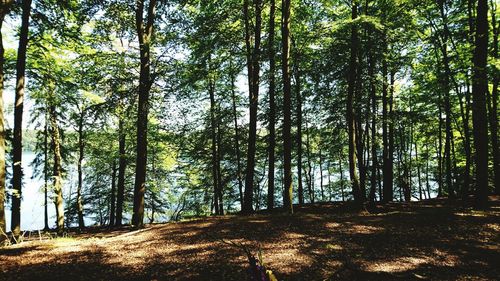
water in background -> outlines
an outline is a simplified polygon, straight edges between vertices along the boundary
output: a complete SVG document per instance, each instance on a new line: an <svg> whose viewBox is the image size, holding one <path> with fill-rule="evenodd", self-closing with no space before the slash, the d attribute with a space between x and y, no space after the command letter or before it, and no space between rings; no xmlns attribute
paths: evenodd
<svg viewBox="0 0 500 281"><path fill-rule="evenodd" d="M33 170L30 164L35 159L35 154L32 152L23 151L22 165L24 174L23 181L22 198L21 207L21 230L29 230L44 229L44 195L43 188L44 182L40 179L32 179ZM49 227L55 227L55 207L50 197L50 193L49 192L48 205ZM11 211L10 206L6 206L6 214L7 231L10 231Z"/></svg>

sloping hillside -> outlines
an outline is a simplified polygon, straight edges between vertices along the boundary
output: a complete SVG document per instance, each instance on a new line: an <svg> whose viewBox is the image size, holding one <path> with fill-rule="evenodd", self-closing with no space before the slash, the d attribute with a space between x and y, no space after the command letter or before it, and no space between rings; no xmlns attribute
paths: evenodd
<svg viewBox="0 0 500 281"><path fill-rule="evenodd" d="M491 280L500 277L500 204L498 200L493 202L491 210L482 213L462 207L460 203L441 200L433 200L418 203L404 204L395 203L386 207L358 213L349 212L346 206L340 203L309 206L300 209L292 216L278 214L261 214L245 217L236 216L216 217L184 222L148 226L142 230L121 229L72 235L68 238L29 242L0 249L0 280L247 280L247 261L243 251L224 242L242 243L255 252L260 246L265 265L273 271L279 280Z"/></svg>

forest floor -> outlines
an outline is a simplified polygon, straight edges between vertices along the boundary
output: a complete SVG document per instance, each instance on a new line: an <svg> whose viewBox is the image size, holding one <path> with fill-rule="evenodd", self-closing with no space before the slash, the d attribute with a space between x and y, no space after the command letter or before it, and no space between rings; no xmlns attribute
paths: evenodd
<svg viewBox="0 0 500 281"><path fill-rule="evenodd" d="M247 273L248 263L243 251L225 243L221 240L244 244L255 253L260 246L265 265L274 272L279 280L498 280L500 273L500 198L495 197L489 211L475 211L458 201L439 199L408 203L393 203L386 206L378 206L370 211L351 212L347 203L310 204L297 209L293 216L277 213L261 213L250 216L236 216L212 217L182 222L150 225L138 231L126 227L109 230L90 230L86 233L72 234L67 238L28 241L21 244L0 248L0 280L225 280L248 280Z"/></svg>

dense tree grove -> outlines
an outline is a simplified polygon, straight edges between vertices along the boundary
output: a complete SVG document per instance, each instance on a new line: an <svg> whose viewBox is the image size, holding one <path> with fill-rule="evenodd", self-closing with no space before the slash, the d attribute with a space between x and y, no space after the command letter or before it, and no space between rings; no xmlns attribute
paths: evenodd
<svg viewBox="0 0 500 281"><path fill-rule="evenodd" d="M498 136L498 107L499 65L498 44L499 22L496 0L362 0L340 1L263 0L216 1L196 0L6 1L0 1L0 123L0 240L9 230L17 240L21 230L23 180L31 176L44 180L40 195L45 197L45 228L55 226L61 234L67 227L85 228L86 222L115 226L129 223L140 228L146 223L192 217L279 208L293 214L293 204L353 200L358 207L379 202L422 200L437 197L474 198L476 208L487 208L489 194L500 193L500 166ZM34 175L23 174L23 149L35 152ZM5 226L4 208L12 209L11 226ZM47 214L52 205L56 209L55 224ZM3 106L7 94L14 103ZM24 137L31 132L35 138Z"/></svg>

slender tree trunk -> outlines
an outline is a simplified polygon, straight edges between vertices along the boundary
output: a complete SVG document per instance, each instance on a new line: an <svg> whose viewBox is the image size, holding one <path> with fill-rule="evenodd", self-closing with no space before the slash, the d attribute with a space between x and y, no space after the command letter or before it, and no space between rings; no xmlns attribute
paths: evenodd
<svg viewBox="0 0 500 281"><path fill-rule="evenodd" d="M304 205L304 196L302 175L303 165L302 154L303 150L302 143L302 108L301 85L300 60L300 56L298 52L295 52L294 72L295 78L296 109L296 120L297 132L296 136L297 156L297 179L298 183L297 191L298 195L299 205Z"/></svg>
<svg viewBox="0 0 500 281"><path fill-rule="evenodd" d="M417 142L414 143L415 149L415 160L417 168L418 185L419 195L419 200L421 201L423 200L422 191L421 173L419 160L418 155L418 147Z"/></svg>
<svg viewBox="0 0 500 281"><path fill-rule="evenodd" d="M284 166L284 182L283 199L284 209L293 214L292 195L292 183L291 160L291 150L292 146L291 135L291 86L289 62L290 54L290 12L291 0L283 0L282 3L282 67L283 93L284 97L283 104L283 112L284 116L283 127L283 144Z"/></svg>
<svg viewBox="0 0 500 281"><path fill-rule="evenodd" d="M465 113L466 114L462 113L463 117L463 121L465 140L464 146L466 157L464 183L461 191L463 200L467 198L470 192L470 188L471 176L470 177L472 162L472 153L471 142L470 138L471 136L469 124L470 116L470 110L472 106L470 101L471 97L470 82L467 75L466 80L467 89L465 95ZM473 2L476 0L468 0L467 3L468 33L468 40L470 45L473 46L474 44L475 30L474 24L473 7ZM473 72L473 62L472 62L470 71Z"/></svg>
<svg viewBox="0 0 500 281"><path fill-rule="evenodd" d="M439 92L438 109L439 113L438 115L439 121L438 142L439 140L438 153L438 197L442 197L443 195L443 166L442 168L443 163L442 148L443 147L442 134L443 121L442 112L442 98L441 91Z"/></svg>
<svg viewBox="0 0 500 281"><path fill-rule="evenodd" d="M328 201L331 202L332 200L332 193L331 176L331 159L328 159L327 164L327 172L328 194Z"/></svg>
<svg viewBox="0 0 500 281"><path fill-rule="evenodd" d="M358 39L358 32L357 27L353 24L351 28L350 47L350 54L348 78L347 110L346 119L348 127L349 149L349 166L351 186L355 202L360 206L364 202L363 198L356 166L357 159L356 152L356 119L354 109L354 103L356 90L355 88L357 76L357 69ZM352 0L352 18L354 21L357 17L357 8L358 10L357 0Z"/></svg>
<svg viewBox="0 0 500 281"><path fill-rule="evenodd" d="M306 119L305 125L306 127L306 142L307 162L307 176L306 174L307 180L307 186L309 195L310 203L314 203L315 201L315 195L313 181L313 175L311 159L310 137L310 130Z"/></svg>
<svg viewBox="0 0 500 281"><path fill-rule="evenodd" d="M139 97L138 102L137 127L136 165L134 191L134 198L132 224L136 227L143 227L144 211L144 196L146 189L147 144L147 135L149 104L149 94L152 83L150 72L150 49L155 16L156 0L150 0L147 10L147 18L145 26L144 13L145 0L137 0L135 10L136 29L139 41L140 57L140 69L139 88L138 93Z"/></svg>
<svg viewBox="0 0 500 281"><path fill-rule="evenodd" d="M218 173L219 175L218 169L219 165L218 164L217 139L215 109L215 100L214 93L215 95L214 83L209 78L208 85L209 92L210 98L210 104L211 136L211 149L212 155L211 160L212 174L214 206L216 215L220 215L219 196L219 185L218 178L219 180Z"/></svg>
<svg viewBox="0 0 500 281"><path fill-rule="evenodd" d="M342 202L346 201L345 200L344 185L343 171L342 160L342 153L341 153L339 158L339 162L340 180L341 194Z"/></svg>
<svg viewBox="0 0 500 281"><path fill-rule="evenodd" d="M325 200L324 190L323 183L323 160L321 143L320 142L319 149L319 163L320 179L320 183L321 201L324 202Z"/></svg>
<svg viewBox="0 0 500 281"><path fill-rule="evenodd" d="M109 211L110 217L109 226L114 226L115 224L116 204L116 169L117 171L116 165L116 161L113 161L112 170L112 175L110 201L110 213Z"/></svg>
<svg viewBox="0 0 500 281"><path fill-rule="evenodd" d="M64 211L63 202L62 179L62 167L61 144L61 140L57 120L56 107L54 103L54 87L49 87L50 94L49 109L49 115L51 127L52 139L53 160L53 183L55 195L54 201L56 209L56 220L57 230L58 234L62 234L64 227Z"/></svg>
<svg viewBox="0 0 500 281"><path fill-rule="evenodd" d="M256 143L257 120L258 98L259 91L260 53L262 17L261 13L262 7L261 3L263 0L253 0L255 11L254 42L253 48L249 47L250 43L249 27L248 4L248 0L244 0L245 25L247 46L247 56L249 91L249 105L250 103L249 114L250 118L249 125L249 132L247 154L246 176L245 183L244 204L243 213L249 213L253 212L253 202L255 165Z"/></svg>
<svg viewBox="0 0 500 281"><path fill-rule="evenodd" d="M233 113L234 125L235 134L234 138L235 140L235 146L237 165L237 176L239 193L240 205L242 211L243 209L243 201L244 203L243 194L243 186L242 177L241 170L242 172L241 165L241 155L239 143L239 131L237 119L238 117L236 103L236 95L234 86L235 82L234 74L231 72L231 88Z"/></svg>
<svg viewBox="0 0 500 281"><path fill-rule="evenodd" d="M29 21L31 10L31 0L24 0L22 4L22 18L16 68L16 86L15 93L14 116L13 156L13 174L12 183L13 193L12 197L11 230L15 241L19 241L20 232L21 216L22 181L22 122L24 101L25 83L26 56L28 43Z"/></svg>
<svg viewBox="0 0 500 281"><path fill-rule="evenodd" d="M371 168L370 191L369 198L370 202L375 202L376 184L376 176L378 163L377 158L377 149L376 126L377 105L376 86L376 78L374 72L375 67L375 63L372 52L370 53L369 60L369 66L368 73L370 81L371 110L372 111L371 126L371 150L372 164Z"/></svg>
<svg viewBox="0 0 500 281"><path fill-rule="evenodd" d="M447 18L445 10L445 0L439 0L439 8L441 16L443 23L443 30L444 28L441 50L443 58L444 74L442 79L444 94L444 109L446 117L445 124L445 143L444 154L445 170L446 190L449 197L454 197L454 192L452 182L452 173L451 150L451 140L452 136L451 117L452 113L451 112L450 89L450 80L451 72L449 63L448 50L448 38L449 34Z"/></svg>
<svg viewBox="0 0 500 281"><path fill-rule="evenodd" d="M0 2L0 246L7 237L2 234L6 233L5 206L5 194L6 172L5 149L6 132L5 130L4 107L3 99L4 79L4 64L5 60L4 53L3 38L1 33L3 24L5 17L9 12L14 0L4 0Z"/></svg>
<svg viewBox="0 0 500 281"><path fill-rule="evenodd" d="M270 0L269 28L268 49L268 57L270 66L269 71L269 139L268 154L269 158L268 181L267 204L267 208L270 210L274 208L275 176L275 150L276 142L275 125L276 121L275 88L275 73L276 69L274 44L275 36L275 8L276 10L275 0Z"/></svg>
<svg viewBox="0 0 500 281"><path fill-rule="evenodd" d="M219 111L218 109L216 113L217 115L217 120L216 124L217 132L217 157L216 161L217 167L217 173L218 193L217 193L219 204L219 215L224 215L223 192L223 188L222 175L221 164L223 157L221 146L222 142L221 138L220 119L219 115L220 115ZM219 108L219 106L216 107Z"/></svg>
<svg viewBox="0 0 500 281"><path fill-rule="evenodd" d="M390 133L390 127L392 123L391 117L390 102L391 97L389 96L387 76L388 76L388 66L387 58L383 55L382 62L382 80L383 78L382 90L383 114L382 118L383 124L382 123L383 133L383 191L382 202L386 203L392 201L393 201L393 164L391 150L391 141L392 137ZM385 41L386 36L384 33L384 47L386 53L387 51L387 44Z"/></svg>
<svg viewBox="0 0 500 281"><path fill-rule="evenodd" d="M473 72L473 125L474 143L476 151L476 203L475 201L476 208L482 209L487 207L488 195L488 140L487 125L486 102L486 96L488 93L488 87L487 72L486 68L487 64L488 38L488 9L487 0L478 0L476 23L476 37L473 58L474 65Z"/></svg>
<svg viewBox="0 0 500 281"><path fill-rule="evenodd" d="M123 116L120 113L119 120L118 128L119 140L119 159L117 188L116 215L115 226L122 226L123 214L124 195L125 189L125 174L127 162L126 157L126 141L125 136Z"/></svg>
<svg viewBox="0 0 500 281"><path fill-rule="evenodd" d="M394 87L395 75L394 71L391 71L390 76L390 85L389 102L388 100L389 106L389 124L388 128L389 150L389 169L390 179L391 183L390 184L392 189L393 181L393 172L394 152L394 97ZM392 202L392 196L390 198Z"/></svg>
<svg viewBox="0 0 500 281"><path fill-rule="evenodd" d="M49 160L48 156L49 150L48 144L49 126L49 119L48 110L46 110L45 113L44 139L44 230L47 231L51 228L49 228L48 219L48 190L49 186L48 183L49 176L48 172L49 166Z"/></svg>
<svg viewBox="0 0 500 281"><path fill-rule="evenodd" d="M426 163L426 182L427 198L430 199L431 197L430 189L430 185L429 170L430 170L429 166L430 150L427 142L426 147L427 154Z"/></svg>
<svg viewBox="0 0 500 281"><path fill-rule="evenodd" d="M500 195L500 145L498 139L498 91L500 76L500 72L498 68L494 66L492 76L492 82L493 86L490 99L488 103L489 107L489 123L491 134L491 140L493 159L493 169L494 175L493 179L495 191L496 195ZM491 0L492 11L491 14L491 24L493 32L493 47L492 54L494 58L498 61L499 58L498 49L499 42L498 41L499 30L498 29L498 23L496 17L497 9L496 11L496 6L493 2L493 0Z"/></svg>
<svg viewBox="0 0 500 281"><path fill-rule="evenodd" d="M460 190L460 193L463 199L467 198L469 192L470 178L471 155L469 122L470 118L470 96L469 85L467 85L467 89L465 93L465 99L466 101L465 106L461 98L459 99L460 109L462 117L462 122L464 134L463 143L464 150L465 156L465 163L463 179L463 184Z"/></svg>
<svg viewBox="0 0 500 281"><path fill-rule="evenodd" d="M79 117L78 126L78 144L79 150L77 167L78 173L77 199L76 197L77 203L78 221L80 230L85 228L83 211L82 194L83 173L82 169L82 165L84 157L84 145L85 147L84 138L83 126L85 110L82 110Z"/></svg>

